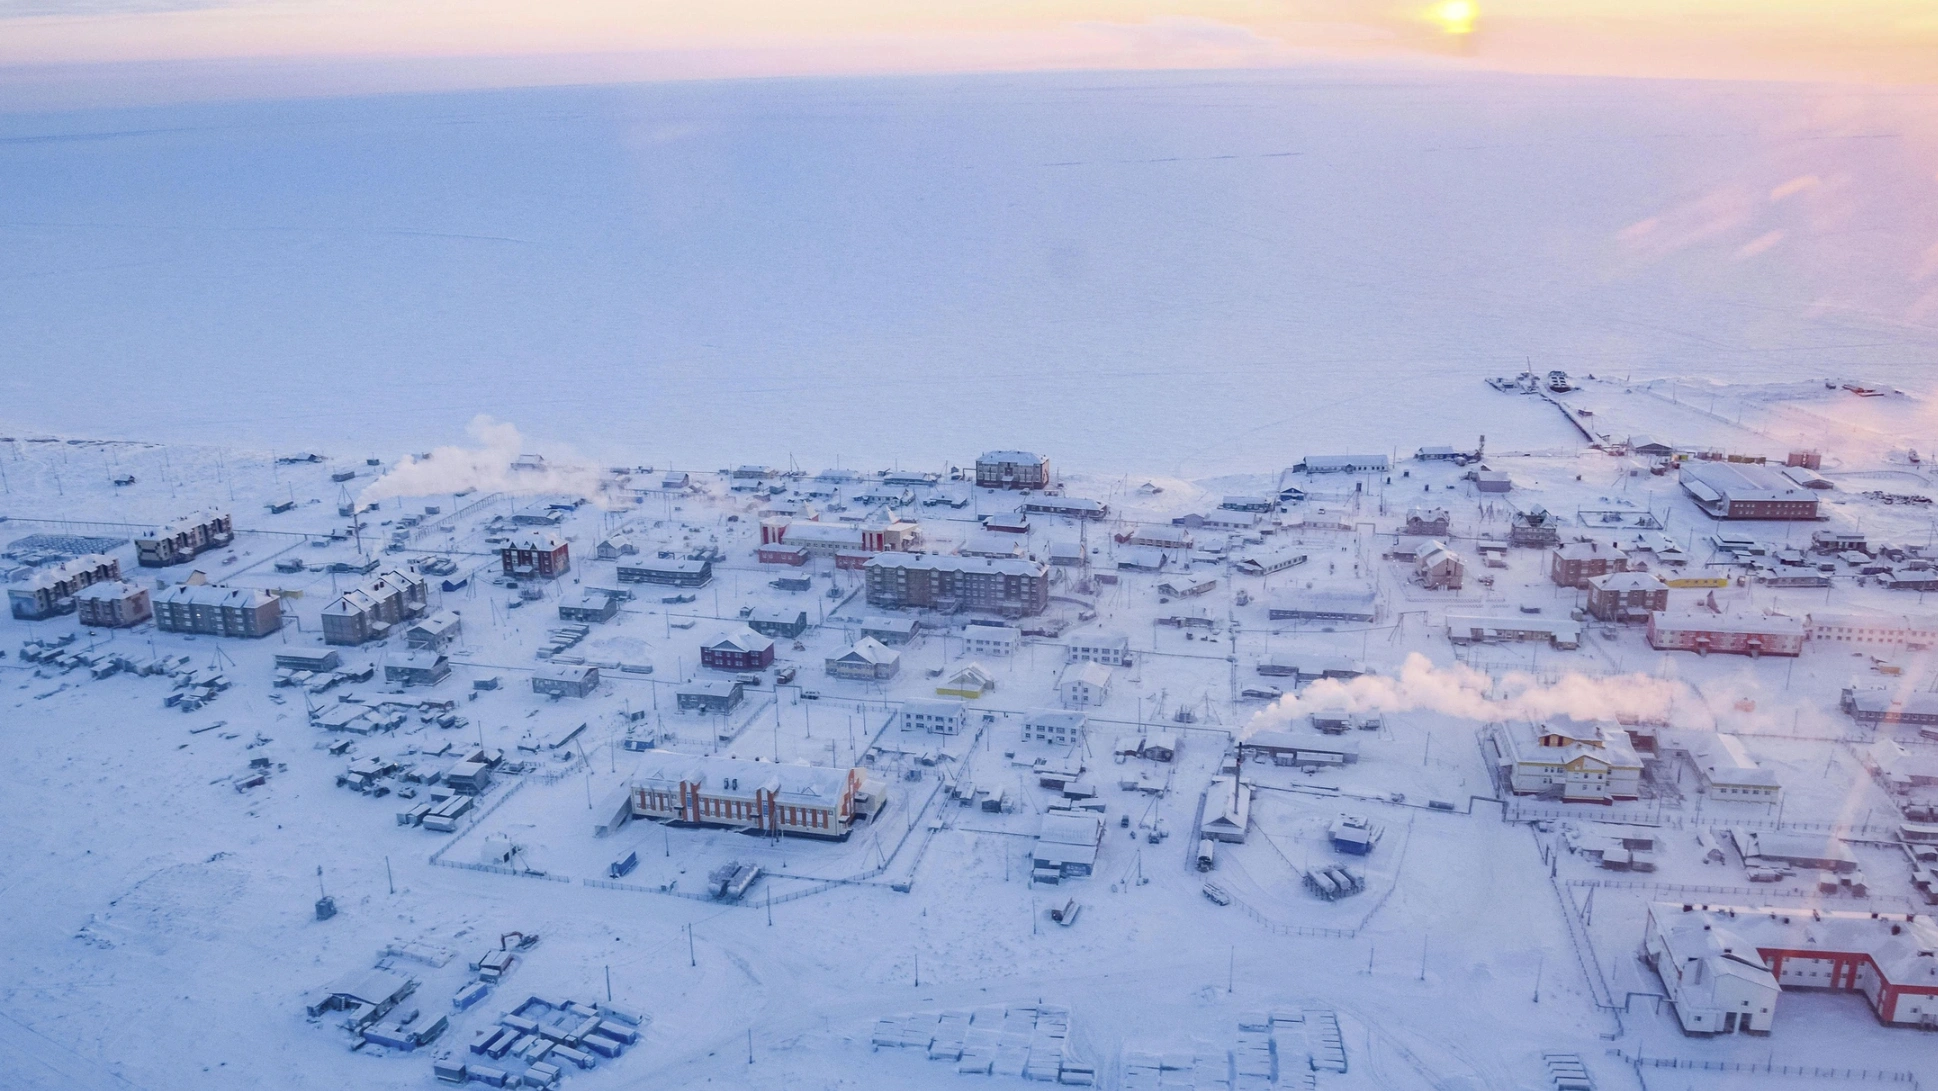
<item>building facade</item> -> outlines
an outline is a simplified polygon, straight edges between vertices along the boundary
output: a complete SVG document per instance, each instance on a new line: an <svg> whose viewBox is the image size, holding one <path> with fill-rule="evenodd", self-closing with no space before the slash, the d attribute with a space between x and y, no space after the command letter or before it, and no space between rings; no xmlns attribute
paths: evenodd
<svg viewBox="0 0 1938 1091"><path fill-rule="evenodd" d="M401 569L390 569L377 574L357 587L345 592L323 609L321 618L325 642L332 645L353 646L386 636L394 626L423 615L428 610L428 586L423 576Z"/></svg>
<svg viewBox="0 0 1938 1091"><path fill-rule="evenodd" d="M141 567L166 567L186 562L209 550L228 546L235 539L231 515L223 512L208 511L185 516L136 538L137 560Z"/></svg>
<svg viewBox="0 0 1938 1091"><path fill-rule="evenodd" d="M743 630L724 634L700 648L701 664L705 668L727 671L759 671L773 664L776 644L772 638L755 632Z"/></svg>
<svg viewBox="0 0 1938 1091"><path fill-rule="evenodd" d="M557 535L548 531L538 531L514 535L500 550L502 573L510 577L555 579L570 569L569 544Z"/></svg>
<svg viewBox="0 0 1938 1091"><path fill-rule="evenodd" d="M1647 635L1649 645L1657 650L1687 650L1703 654L1712 653L1741 654L1753 657L1764 655L1798 656L1801 652L1805 637L1805 626L1797 619L1780 615L1724 615L1701 611L1670 613L1665 611L1649 615Z"/></svg>
<svg viewBox="0 0 1938 1091"><path fill-rule="evenodd" d="M643 755L643 773L633 781L633 816L669 822L846 840L859 814L857 798L866 783L862 770L748 761L724 757L690 756L655 750Z"/></svg>
<svg viewBox="0 0 1938 1091"><path fill-rule="evenodd" d="M1047 488L1052 481L1048 458L1027 451L987 451L978 458L975 468L976 484L981 488L1031 490Z"/></svg>
<svg viewBox="0 0 1938 1091"><path fill-rule="evenodd" d="M36 570L25 580L8 588L10 609L13 617L24 620L36 620L76 611L77 607L74 597L85 589L98 583L120 580L120 562L104 554L90 554L71 559L50 567Z"/></svg>
<svg viewBox="0 0 1938 1091"><path fill-rule="evenodd" d="M1575 721L1563 716L1542 722L1520 721L1504 725L1495 735L1506 770L1509 787L1515 794L1559 793L1561 800L1605 803L1639 798L1642 763L1625 731L1616 726Z"/></svg>
<svg viewBox="0 0 1938 1091"><path fill-rule="evenodd" d="M1613 572L1624 572L1628 570L1628 559L1625 552L1611 543L1591 542L1571 542L1557 546L1551 554L1550 575L1552 582L1558 585L1583 590L1589 589L1589 579Z"/></svg>
<svg viewBox="0 0 1938 1091"><path fill-rule="evenodd" d="M1815 520L1818 514L1818 500L1814 492L1776 471L1763 465L1698 461L1683 464L1679 477L1681 485L1702 511L1718 520Z"/></svg>
<svg viewBox="0 0 1938 1091"><path fill-rule="evenodd" d="M161 631L260 639L281 628L281 598L264 590L207 585L183 585L172 587L153 598L155 622Z"/></svg>
<svg viewBox="0 0 1938 1091"><path fill-rule="evenodd" d="M615 577L621 582L654 584L684 587L701 587L710 582L712 574L711 561L690 559L641 559L634 561L618 563Z"/></svg>
<svg viewBox="0 0 1938 1091"><path fill-rule="evenodd" d="M1651 572L1611 572L1588 578L1587 612L1598 620L1618 622L1646 619L1650 614L1667 609L1668 587Z"/></svg>
<svg viewBox="0 0 1938 1091"><path fill-rule="evenodd" d="M119 628L137 625L149 619L153 613L150 591L130 581L111 580L92 584L74 596L80 625L90 627Z"/></svg>
<svg viewBox="0 0 1938 1091"><path fill-rule="evenodd" d="M1048 567L1037 561L957 557L934 554L886 553L871 557L864 567L868 605L886 608L925 608L948 612L963 610L991 612L1018 617L1042 613L1049 601Z"/></svg>

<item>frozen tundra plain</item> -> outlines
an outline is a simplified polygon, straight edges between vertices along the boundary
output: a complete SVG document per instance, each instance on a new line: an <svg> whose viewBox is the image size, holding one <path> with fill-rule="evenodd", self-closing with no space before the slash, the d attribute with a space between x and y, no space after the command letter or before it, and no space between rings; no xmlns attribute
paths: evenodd
<svg viewBox="0 0 1938 1091"><path fill-rule="evenodd" d="M885 1018L1039 1007L1068 1022L1058 1053L1104 1086L1553 1087L1544 1052L1574 1053L1599 1087L1798 1087L1931 1079L1931 1036L1878 1025L1859 996L1792 994L1770 1038L1685 1039L1635 954L1648 889L1578 886L1602 874L1566 847L1600 809L1506 823L1472 719L1413 694L1344 771L1260 770L1255 835L1218 860L1229 907L1205 899L1188 836L1230 736L1300 711L1231 696L1275 652L1338 653L1394 675L1410 654L1457 672L1440 620L1450 608L1569 610L1536 551L1516 551L1491 587L1429 594L1381 555L1408 506L1448 507L1456 538L1504 533L1512 506L1649 511L1692 550L1713 529L1668 478L1590 447L1580 429L1760 455L1822 449L1834 522L1905 544L1931 540L1929 516L1861 493L1923 491L1938 290L1938 150L1925 91L1596 81L1336 68L1281 75L1105 75L587 88L0 115L0 539L140 526L213 505L236 513L237 544L194 563L216 581L287 591L295 624L260 642L106 630L78 640L223 671L232 687L192 714L165 707L170 681L22 663L21 643L76 630L73 618L2 620L0 1030L7 1087L435 1087L431 1063L530 995L606 1001L645 1016L638 1044L564 1080L577 1088L1019 1086L876 1040ZM854 573L816 569L814 594L778 593L754 558L759 507L710 471L745 464L948 470L1000 445L1049 454L1068 493L1112 504L1104 526L1039 519L1026 549L1084 536L1107 568L1115 530L1214 508L1224 494L1271 492L1303 454L1472 445L1480 434L1516 492L1481 496L1451 468L1399 462L1391 476L1320 482L1280 519L1313 562L1266 585L1205 562L1216 640L1159 625L1158 577L1133 574L1087 598L1096 617L993 666L992 723L946 744L904 737L892 712L962 660L959 637L932 633L882 686L826 679L821 665L867 617ZM1836 695L1872 663L1815 647L1794 663L1653 654L1634 631L1592 629L1578 652L1489 647L1459 654L1474 670L1667 695L1676 727L1735 731L1786 783L1785 821L1869 827L1893 806L1865 772ZM277 649L318 642L318 611L353 578L317 570L361 555L336 512L343 493L380 503L360 548L375 553L401 513L442 509L392 562L447 556L470 583L433 597L466 619L446 697L471 721L457 733L412 718L339 754L271 671ZM881 816L840 845L633 824L595 839L591 809L638 768L627 727L673 749L847 764L869 755L890 796ZM1084 759L1105 782L1107 833L1095 875L1051 888L1029 882L1028 845L1053 794L1025 776L1014 713L1049 703L1070 635L1126 632L1140 661L1098 711ZM587 639L586 657L653 666L573 703L539 698L526 683L561 596L611 581L594 545L622 528L645 543L720 548L715 583L684 604L645 593ZM752 605L812 604L793 691L766 684L732 738L672 709L668 684L698 676L697 645ZM335 784L358 756L428 761L456 735L536 761L452 836L396 824L397 805ZM320 987L383 961L421 981L409 1004L451 1025L417 1052L364 1046L303 1006ZM494 585L490 520L585 498L561 525L576 567L536 603ZM1297 881L1345 808L1382 824L1363 895L1325 904ZM1330 630L1269 622L1260 593L1352 578L1380 590L1384 620ZM907 512L946 550L1015 499L944 481ZM1742 867L1700 862L1691 803L1667 809L1659 883L1746 889ZM1118 791L1112 746L1150 724L1184 736L1163 795ZM470 961L513 931L542 937L479 1005L453 1010ZM1527 368L1567 370L1582 387L1556 404L1482 383ZM744 905L688 897L728 859L766 870ZM966 773L1008 783L1014 813L959 807L943 786ZM611 467L693 471L702 492L638 497ZM1913 896L1901 866L1864 848L1874 905L1900 910ZM1728 588L1724 602L1803 614L1827 593ZM1636 1066L1640 1056L1843 1071L1844 1077ZM1913 611L1912 596L1838 580L1837 608ZM566 757L517 748L571 718L589 725ZM625 850L641 857L629 890L589 886ZM1317 1068L1325 1013L1337 1021L1346 1071ZM528 452L555 465L536 485L507 468ZM1894 677L1927 689L1933 664L1913 654ZM513 846L516 875L439 865L500 860ZM1767 524L1756 535L1798 545L1811 529ZM253 758L270 759L266 783L236 791ZM1084 909L1067 929L1045 911L1073 897ZM317 921L318 874L339 912ZM1789 885L1744 898L1816 898ZM1858 399L1845 380L1901 393Z"/></svg>

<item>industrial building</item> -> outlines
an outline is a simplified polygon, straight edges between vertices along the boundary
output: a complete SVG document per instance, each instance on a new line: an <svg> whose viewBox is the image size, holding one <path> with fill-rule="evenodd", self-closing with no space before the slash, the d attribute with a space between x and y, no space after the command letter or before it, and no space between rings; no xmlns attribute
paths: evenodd
<svg viewBox="0 0 1938 1091"><path fill-rule="evenodd" d="M1812 520L1817 518L1819 501L1813 490L1803 487L1777 471L1761 465L1724 462L1695 461L1682 464L1679 477L1681 485L1702 511L1718 520Z"/></svg>
<svg viewBox="0 0 1938 1091"><path fill-rule="evenodd" d="M975 466L975 479L978 487L997 489L1036 490L1047 488L1052 481L1048 457L1024 451L987 451L977 459Z"/></svg>
<svg viewBox="0 0 1938 1091"><path fill-rule="evenodd" d="M549 530L516 534L501 547L500 556L503 575L517 578L555 579L570 570L570 556L568 543Z"/></svg>
<svg viewBox="0 0 1938 1091"><path fill-rule="evenodd" d="M8 588L11 613L17 619L36 620L72 612L78 607L73 598L84 589L97 583L120 580L120 562L104 554L87 554L34 572L23 581Z"/></svg>
<svg viewBox="0 0 1938 1091"><path fill-rule="evenodd" d="M230 545L234 539L233 521L229 513L206 511L182 517L135 538L138 564L143 567L166 567L186 562L206 551Z"/></svg>
<svg viewBox="0 0 1938 1091"><path fill-rule="evenodd" d="M1797 988L1861 993L1881 1024L1938 1029L1938 927L1928 915L1829 910L1813 907L1758 907L1661 902L1651 904L1644 937L1644 954L1662 979L1685 1033L1709 1035L1738 1032L1769 1033L1780 991Z"/></svg>
<svg viewBox="0 0 1938 1091"><path fill-rule="evenodd" d="M633 816L675 823L841 839L846 839L862 810L860 799L866 782L863 770L750 761L727 757L686 755L651 749L641 756L641 770L632 784Z"/></svg>
<svg viewBox="0 0 1938 1091"><path fill-rule="evenodd" d="M1607 802L1639 799L1642 763L1625 731L1614 725L1579 722L1564 716L1540 722L1516 721L1501 726L1494 734L1510 790L1517 794L1557 793L1563 801Z"/></svg>
<svg viewBox="0 0 1938 1091"><path fill-rule="evenodd" d="M250 638L260 638L278 630L282 623L281 598L263 590L200 584L184 584L170 588L153 598L155 622L161 631Z"/></svg>
<svg viewBox="0 0 1938 1091"><path fill-rule="evenodd" d="M1035 561L960 557L934 554L884 553L870 558L864 566L867 604L882 608L928 608L947 613L962 610L993 612L1016 617L1040 614L1049 604L1048 566Z"/></svg>
<svg viewBox="0 0 1938 1091"><path fill-rule="evenodd" d="M1782 615L1719 614L1705 611L1661 612L1650 615L1647 636L1650 646L1657 650L1687 650L1705 654L1712 652L1733 654L1795 656L1801 654L1806 629L1800 620Z"/></svg>

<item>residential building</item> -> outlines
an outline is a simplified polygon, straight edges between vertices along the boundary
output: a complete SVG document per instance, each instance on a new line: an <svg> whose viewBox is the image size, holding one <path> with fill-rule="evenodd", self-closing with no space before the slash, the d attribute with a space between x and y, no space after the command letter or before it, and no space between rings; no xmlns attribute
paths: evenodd
<svg viewBox="0 0 1938 1091"><path fill-rule="evenodd" d="M729 714L744 700L743 683L731 680L710 680L691 683L676 690L676 705L681 712L694 711L711 714Z"/></svg>
<svg viewBox="0 0 1938 1091"><path fill-rule="evenodd" d="M903 731L921 731L935 734L956 735L965 729L967 721L966 705L962 699L914 698L904 702L900 711L900 726Z"/></svg>
<svg viewBox="0 0 1938 1091"><path fill-rule="evenodd" d="M153 609L149 591L132 582L117 579L93 583L73 596L78 612L78 624L87 627L117 628L137 625L152 617Z"/></svg>
<svg viewBox="0 0 1938 1091"><path fill-rule="evenodd" d="M762 564L778 564L799 567L806 565L809 559L809 553L804 547L781 545L761 545L757 551L757 561Z"/></svg>
<svg viewBox="0 0 1938 1091"><path fill-rule="evenodd" d="M1377 597L1373 591L1310 591L1289 593L1268 604L1268 615L1271 620L1316 620L1369 622L1377 619Z"/></svg>
<svg viewBox="0 0 1938 1091"><path fill-rule="evenodd" d="M894 677L899 670L900 654L871 637L864 636L847 648L825 660L825 671L830 676L849 680L880 681Z"/></svg>
<svg viewBox="0 0 1938 1091"><path fill-rule="evenodd" d="M1819 501L1813 490L1801 486L1777 471L1761 465L1724 462L1693 461L1682 464L1679 475L1680 484L1701 510L1715 519L1790 520L1811 520L1817 518Z"/></svg>
<svg viewBox="0 0 1938 1091"><path fill-rule="evenodd" d="M1868 614L1813 611L1806 616L1809 639L1814 642L1820 641L1884 647L1904 647L1916 649L1938 647L1938 620L1897 614Z"/></svg>
<svg viewBox="0 0 1938 1091"><path fill-rule="evenodd" d="M1235 571L1246 575L1265 576L1304 564L1308 561L1308 554L1298 547L1283 547L1265 553L1239 559L1233 565Z"/></svg>
<svg viewBox="0 0 1938 1091"><path fill-rule="evenodd" d="M1644 620L1651 614L1667 609L1668 587L1660 578L1649 572L1611 572L1588 578L1587 612L1598 620L1616 622Z"/></svg>
<svg viewBox="0 0 1938 1091"><path fill-rule="evenodd" d="M997 687L992 674L978 663L971 662L951 674L935 691L938 696L957 697L967 700L978 699Z"/></svg>
<svg viewBox="0 0 1938 1091"><path fill-rule="evenodd" d="M1460 556L1438 540L1430 540L1416 556L1414 569L1416 582L1430 590L1446 589L1457 590L1462 589L1464 578L1464 561Z"/></svg>
<svg viewBox="0 0 1938 1091"><path fill-rule="evenodd" d="M1220 509L1208 512L1196 512L1176 517L1171 521L1174 527L1192 530L1202 529L1241 533L1253 533L1264 523L1264 518L1258 513Z"/></svg>
<svg viewBox="0 0 1938 1091"><path fill-rule="evenodd" d="M1172 551L1189 549L1192 545L1192 537L1180 526L1147 524L1117 536L1117 542L1125 545Z"/></svg>
<svg viewBox="0 0 1938 1091"><path fill-rule="evenodd" d="M1133 662L1128 635L1112 633L1095 633L1073 636L1066 648L1067 662L1092 662L1115 667L1131 667Z"/></svg>
<svg viewBox="0 0 1938 1091"><path fill-rule="evenodd" d="M1293 470L1309 474L1328 473L1384 473L1391 469L1389 455L1307 455Z"/></svg>
<svg viewBox="0 0 1938 1091"><path fill-rule="evenodd" d="M981 521L982 528L988 532L1015 535L1027 534L1031 526L1028 514L1020 512L1000 513L984 516Z"/></svg>
<svg viewBox="0 0 1938 1091"><path fill-rule="evenodd" d="M533 578L552 579L560 576L570 569L569 545L561 537L549 531L535 531L514 535L500 548L502 574L518 578Z"/></svg>
<svg viewBox="0 0 1938 1091"><path fill-rule="evenodd" d="M845 840L860 813L866 774L859 768L838 768L745 760L729 757L686 755L652 749L641 756L641 771L633 781L633 815L678 823Z"/></svg>
<svg viewBox="0 0 1938 1091"><path fill-rule="evenodd" d="M538 694L557 697L583 698L591 696L600 684L600 674L597 666L553 663L539 668L532 677L532 690Z"/></svg>
<svg viewBox="0 0 1938 1091"><path fill-rule="evenodd" d="M1081 711L1043 708L1035 708L1026 713L1022 730L1023 740L1047 743L1060 746L1070 746L1081 742L1087 725L1087 715Z"/></svg>
<svg viewBox="0 0 1938 1091"><path fill-rule="evenodd" d="M16 619L35 620L75 611L74 596L94 583L120 580L121 572L118 560L103 554L89 554L36 570L24 580L7 588L11 612Z"/></svg>
<svg viewBox="0 0 1938 1091"><path fill-rule="evenodd" d="M410 625L404 632L407 648L441 650L456 642L462 632L461 616L452 610L440 610Z"/></svg>
<svg viewBox="0 0 1938 1091"><path fill-rule="evenodd" d="M710 582L712 574L711 561L691 559L651 559L643 557L635 560L619 562L616 569L616 577L620 582L645 583L684 587L701 587Z"/></svg>
<svg viewBox="0 0 1938 1091"><path fill-rule="evenodd" d="M619 607L619 598L611 593L594 590L559 600L558 617L564 621L592 624L603 623L617 615Z"/></svg>
<svg viewBox="0 0 1938 1091"><path fill-rule="evenodd" d="M1510 787L1517 795L1556 792L1563 801L1607 802L1639 799L1642 763L1625 731L1615 725L1577 721L1567 717L1555 717L1545 721L1514 721L1494 732Z"/></svg>
<svg viewBox="0 0 1938 1091"><path fill-rule="evenodd" d="M1028 499L1022 503L1021 510L1028 513L1043 514L1090 520L1102 520L1108 515L1108 504L1092 499L1075 497L1045 496Z"/></svg>
<svg viewBox="0 0 1938 1091"><path fill-rule="evenodd" d="M1938 725L1938 694L1920 691L1909 692L1868 689L1845 688L1842 692L1841 707L1855 722L1872 726L1902 724L1923 727Z"/></svg>
<svg viewBox="0 0 1938 1091"><path fill-rule="evenodd" d="M1251 512L1269 514L1277 508L1277 502L1270 497L1259 495L1227 495L1222 497L1219 507L1225 510Z"/></svg>
<svg viewBox="0 0 1938 1091"><path fill-rule="evenodd" d="M627 556L633 556L639 554L639 548L629 535L621 532L600 540L595 549L595 557L599 560L610 560L615 561Z"/></svg>
<svg viewBox="0 0 1938 1091"><path fill-rule="evenodd" d="M1830 910L1815 906L1787 908L1663 902L1651 904L1644 939L1644 953L1663 979L1685 1033L1769 1032L1779 990L1801 988L1861 993L1882 1024L1938 1029L1938 927L1930 915Z"/></svg>
<svg viewBox="0 0 1938 1091"><path fill-rule="evenodd" d="M1049 564L1062 567L1080 566L1085 563L1086 557L1082 543L1075 541L1052 541L1046 548L1046 556Z"/></svg>
<svg viewBox="0 0 1938 1091"><path fill-rule="evenodd" d="M1011 626L971 625L965 626L962 635L964 655L975 657L1011 657L1020 645L1021 631Z"/></svg>
<svg viewBox="0 0 1938 1091"><path fill-rule="evenodd" d="M395 625L422 615L428 608L428 588L425 579L416 573L394 568L379 573L340 596L322 610L322 627L326 643L334 645L356 645L386 636Z"/></svg>
<svg viewBox="0 0 1938 1091"><path fill-rule="evenodd" d="M1451 520L1449 512L1444 508L1423 508L1417 507L1409 510L1402 532L1404 536L1416 537L1445 538L1450 532Z"/></svg>
<svg viewBox="0 0 1938 1091"><path fill-rule="evenodd" d="M1175 574L1156 585L1159 594L1171 598L1188 598L1206 594L1215 589L1218 580L1214 577L1186 572Z"/></svg>
<svg viewBox="0 0 1938 1091"><path fill-rule="evenodd" d="M1047 489L1051 482L1051 472L1048 458L1029 452L1010 450L987 451L978 458L975 467L976 484L981 488L1031 490Z"/></svg>
<svg viewBox="0 0 1938 1091"><path fill-rule="evenodd" d="M914 618L873 616L863 618L860 629L862 636L872 638L886 645L897 646L911 643L920 631L920 621Z"/></svg>
<svg viewBox="0 0 1938 1091"><path fill-rule="evenodd" d="M744 629L723 634L700 648L701 664L705 668L727 671L759 671L773 664L776 644L772 638Z"/></svg>
<svg viewBox="0 0 1938 1091"><path fill-rule="evenodd" d="M1665 611L1649 615L1647 635L1650 646L1658 650L1688 650L1704 654L1712 652L1755 656L1766 655L1796 656L1801 653L1805 632L1804 624L1798 619L1781 615L1718 614L1706 611L1672 613Z"/></svg>
<svg viewBox="0 0 1938 1091"><path fill-rule="evenodd" d="M796 640L807 630L809 623L806 610L796 607L755 607L746 619L748 626L757 633L771 638Z"/></svg>
<svg viewBox="0 0 1938 1091"><path fill-rule="evenodd" d="M1065 708L1080 709L1097 707L1107 701L1112 675L1111 668L1095 662L1072 664L1064 669L1058 683L1059 699Z"/></svg>
<svg viewBox="0 0 1938 1091"><path fill-rule="evenodd" d="M281 598L266 591L204 584L183 584L168 589L152 598L156 625L161 631L250 638L260 638L281 628Z"/></svg>
<svg viewBox="0 0 1938 1091"><path fill-rule="evenodd" d="M452 669L447 656L428 648L395 652L384 658L384 679L387 684L410 686L434 686L448 677Z"/></svg>
<svg viewBox="0 0 1938 1091"><path fill-rule="evenodd" d="M1508 643L1528 641L1547 642L1559 649L1573 649L1578 647L1582 625L1566 617L1547 618L1537 615L1461 615L1449 613L1445 620L1449 641L1456 644L1485 643Z"/></svg>
<svg viewBox="0 0 1938 1091"><path fill-rule="evenodd" d="M1550 576L1553 583L1582 590L1589 589L1589 579L1612 572L1626 572L1629 566L1626 553L1614 544L1592 541L1576 541L1556 546L1551 555Z"/></svg>
<svg viewBox="0 0 1938 1091"><path fill-rule="evenodd" d="M1014 535L983 530L971 533L957 551L961 556L1017 559L1026 557L1025 539Z"/></svg>
<svg viewBox="0 0 1938 1091"><path fill-rule="evenodd" d="M182 517L136 538L137 560L141 567L166 567L186 562L206 551L230 545L234 539L233 521L228 513L216 511L205 511Z"/></svg>
<svg viewBox="0 0 1938 1091"><path fill-rule="evenodd" d="M994 612L1017 617L1039 614L1047 607L1049 596L1048 566L1032 561L958 557L934 554L882 553L870 558L865 566L867 604L884 608L930 608L945 612L964 610Z"/></svg>

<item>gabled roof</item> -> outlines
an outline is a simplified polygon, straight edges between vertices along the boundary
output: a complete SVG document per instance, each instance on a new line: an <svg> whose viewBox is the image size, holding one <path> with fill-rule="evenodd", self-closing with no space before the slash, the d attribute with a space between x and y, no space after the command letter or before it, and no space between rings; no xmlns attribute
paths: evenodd
<svg viewBox="0 0 1938 1091"><path fill-rule="evenodd" d="M758 654L772 648L774 644L774 639L743 628L724 633L705 646L709 650Z"/></svg>

